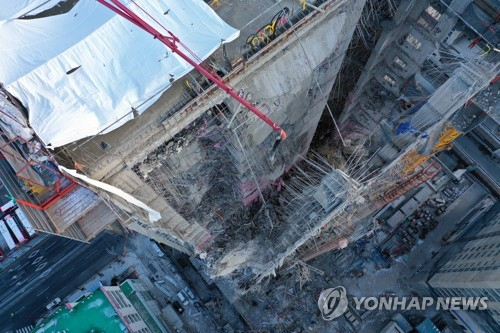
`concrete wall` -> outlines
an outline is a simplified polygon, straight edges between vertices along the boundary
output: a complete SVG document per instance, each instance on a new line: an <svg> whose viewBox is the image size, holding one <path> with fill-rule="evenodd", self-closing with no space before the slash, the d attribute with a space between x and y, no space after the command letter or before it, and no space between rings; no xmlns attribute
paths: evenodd
<svg viewBox="0 0 500 333"><path fill-rule="evenodd" d="M498 206L494 209L483 218L488 222L481 229L473 239L463 244L457 244L461 249L442 265L439 269L430 279L428 283L438 295L447 296L472 297L488 297L488 311L500 327L500 268L498 264L500 260L500 236L497 235L500 231L500 217Z"/></svg>

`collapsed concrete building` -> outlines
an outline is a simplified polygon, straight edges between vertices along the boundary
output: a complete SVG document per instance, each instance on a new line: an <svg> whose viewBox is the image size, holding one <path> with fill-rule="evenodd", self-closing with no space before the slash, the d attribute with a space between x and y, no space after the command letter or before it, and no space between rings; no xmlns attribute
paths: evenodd
<svg viewBox="0 0 500 333"><path fill-rule="evenodd" d="M267 236L273 225L263 194L272 186L279 186L279 178L284 171L290 169L307 151L355 27L352 21L360 16L365 1L321 1L311 5L291 3L293 11L284 3L270 4L274 12L287 17L265 41L251 40L245 44L246 35L227 45L211 59L215 69L225 74L223 79L287 130L288 138L276 146L276 133L232 100L222 90L207 85L203 78L192 73L172 86L142 115L114 131L62 146L55 150L56 161L70 169L78 167L86 177L111 185L142 201L162 217L152 224L143 210L83 179L78 180L113 203L128 218L122 218L123 225L179 250L204 257L214 265L213 275L225 275L240 267L250 266L257 268L270 261L274 262L264 275L268 274L306 240L299 219L287 228L274 231L281 240L280 249L273 252L269 247L274 242ZM220 6L220 15L229 22L243 19L249 22L255 19L255 13ZM348 176L331 174L341 193L349 192L344 186L349 186ZM246 219L255 219L256 227L243 233L239 229ZM239 51L243 45L244 54L231 58L223 55ZM245 32L258 32L258 26L249 26ZM237 250L246 249L243 257ZM267 248L268 252L264 257L261 251ZM248 239L247 232L256 233ZM343 197L342 206L349 202ZM263 16L260 20L273 21ZM275 260L280 252L283 258ZM262 220L262 213L268 216Z"/></svg>
<svg viewBox="0 0 500 333"><path fill-rule="evenodd" d="M220 3L213 8L224 21L240 29L240 37L223 45L205 61L236 91L285 129L288 137L280 142L273 130L220 89L194 71L174 80L156 101L140 112L133 105L127 115L131 120L111 131L105 131L52 149L53 162L65 167L64 175L99 195L116 217L101 222L100 229L116 223L197 258L198 267L225 286L230 300L235 301L255 284L285 268L296 267L299 272L307 269L307 261L323 253L344 247L373 228L372 213L411 189L435 176L442 169L431 157L450 145L454 139L473 128L488 116L498 119L498 97L484 92L486 87L498 92L498 85L493 84L499 73L498 34L493 32L498 22L497 1L364 1L268 1L243 6ZM308 153L314 134L325 137L336 134L336 144L322 149L323 155ZM327 132L318 134L317 130L323 111L333 126ZM20 206L31 215L33 207ZM38 230L53 232L38 225Z"/></svg>
<svg viewBox="0 0 500 333"><path fill-rule="evenodd" d="M133 219L127 227L179 250L199 255L212 266L211 276L226 275L238 269L253 268L256 274L268 275L275 269L326 221L319 219L311 230L298 219L275 228L264 195L271 186L279 186L279 178L284 171L291 168L307 151L355 26L347 18L358 18L364 2L323 2L321 9L305 8L289 19L294 23L262 49L256 50L254 46L237 59L224 79L253 103L266 112L287 131L288 137L275 148L276 134L268 127L228 98L224 92L210 87L197 91L193 100L159 124L149 124L147 129L133 129L142 139L131 139L130 129L122 131L127 138L114 135L95 138L109 145L97 160L88 160L84 152L97 146L94 141L63 147L73 161L89 167L83 169L89 177L114 185L138 198L147 198L146 203L161 214L162 218L154 223L137 218ZM175 108L188 93L181 94L171 89L150 109L152 113L172 113L172 103ZM348 176L334 177L342 197L347 191ZM235 8L236 12L229 12L222 16L229 22L238 16L239 8ZM202 82L195 78L190 86L202 86ZM255 225L244 228L252 219ZM278 13L286 9L276 6ZM304 226L309 236L304 238ZM146 126L143 121L135 126ZM291 66L297 67L292 71L287 70ZM343 199L343 206L349 202Z"/></svg>

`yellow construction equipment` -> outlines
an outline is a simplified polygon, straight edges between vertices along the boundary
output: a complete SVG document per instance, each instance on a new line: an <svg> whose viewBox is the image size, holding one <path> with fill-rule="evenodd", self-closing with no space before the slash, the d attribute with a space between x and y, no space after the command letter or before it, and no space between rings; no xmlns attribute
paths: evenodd
<svg viewBox="0 0 500 333"><path fill-rule="evenodd" d="M447 148L455 139L459 137L462 133L452 126L447 124L442 132L438 141L434 146L432 152L427 156L422 155L417 152L417 148L413 149L407 153L402 157L403 165L403 174L410 174L414 172L417 167L418 167L428 160L433 156L439 152Z"/></svg>

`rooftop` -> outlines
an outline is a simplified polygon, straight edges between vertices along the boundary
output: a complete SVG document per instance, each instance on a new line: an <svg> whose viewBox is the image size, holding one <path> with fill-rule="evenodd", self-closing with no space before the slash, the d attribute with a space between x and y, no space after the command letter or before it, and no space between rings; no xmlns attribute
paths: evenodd
<svg viewBox="0 0 500 333"><path fill-rule="evenodd" d="M33 332L37 333L50 332L58 332L63 331L75 333L101 332L112 333L119 333L127 331L126 327L102 291L99 289L79 301L70 311L66 306L62 306L54 313L47 318L35 328Z"/></svg>
<svg viewBox="0 0 500 333"><path fill-rule="evenodd" d="M134 282L130 280L127 280L121 284L120 288L125 295L129 300L137 311L148 327L152 332L159 332L159 333L163 332L158 323L157 323L145 304L134 288ZM151 300L152 296L148 293L145 293Z"/></svg>

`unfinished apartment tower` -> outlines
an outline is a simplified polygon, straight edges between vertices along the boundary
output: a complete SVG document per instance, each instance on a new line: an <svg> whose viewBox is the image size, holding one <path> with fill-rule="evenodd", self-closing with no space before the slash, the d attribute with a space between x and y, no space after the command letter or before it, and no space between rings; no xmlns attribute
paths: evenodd
<svg viewBox="0 0 500 333"><path fill-rule="evenodd" d="M201 0L179 2L163 0L156 3L122 1L128 7L160 31L176 45L172 52L159 41L98 3L118 1L78 2L65 13L53 15L42 8L27 8L22 12L9 13L12 19L2 29L16 29L12 24L29 25L34 23L23 18L30 15L46 16L62 24L88 29L80 33L86 37L67 45L56 45L37 66L20 73L5 70L2 79L14 102L16 97L27 110L29 121L58 164L61 173L83 185L110 203L124 226L186 253L199 255L212 276L226 276L248 268L256 278L269 275L293 252L320 229L325 220L314 209L333 215L348 205L356 183L341 171L330 171L314 197L313 206L296 212L273 209L271 193L282 189L281 175L292 168L307 152L366 0L266 1L230 6L222 1L212 9ZM286 131L286 138L256 116L221 89L178 58L175 47L181 49L215 76ZM55 90L40 82L47 71L54 73L53 81L65 89ZM93 51L104 39L108 42L98 58ZM2 54L15 64L16 59L7 48ZM228 25L241 28L239 33ZM145 50L141 55L132 50ZM288 214L287 219L276 214Z"/></svg>

